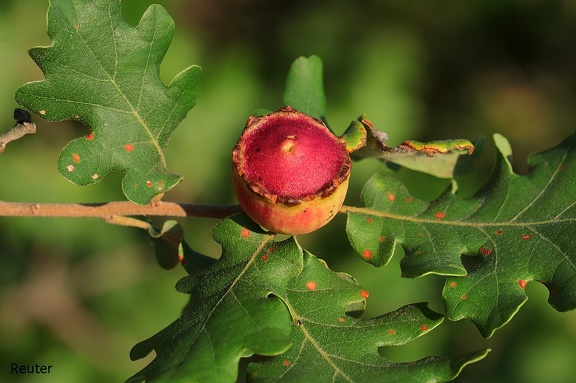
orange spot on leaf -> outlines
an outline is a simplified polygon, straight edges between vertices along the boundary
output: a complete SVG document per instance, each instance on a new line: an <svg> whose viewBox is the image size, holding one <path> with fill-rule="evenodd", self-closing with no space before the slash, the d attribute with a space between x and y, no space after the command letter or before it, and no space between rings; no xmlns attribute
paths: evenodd
<svg viewBox="0 0 576 383"><path fill-rule="evenodd" d="M283 363L284 366L286 367L290 366L291 362L287 360L284 360Z"/></svg>
<svg viewBox="0 0 576 383"><path fill-rule="evenodd" d="M445 216L445 212L441 211L443 212L437 212L435 215L436 219L440 220L444 219Z"/></svg>
<svg viewBox="0 0 576 383"><path fill-rule="evenodd" d="M393 194L388 192L387 195L390 202L395 201L395 196Z"/></svg>
<svg viewBox="0 0 576 383"><path fill-rule="evenodd" d="M527 281L525 280L518 280L518 283L521 288L524 289L526 288Z"/></svg>
<svg viewBox="0 0 576 383"><path fill-rule="evenodd" d="M467 294L466 296L465 294L461 296L461 299L464 300L468 299Z"/></svg>
<svg viewBox="0 0 576 383"><path fill-rule="evenodd" d="M361 296L366 299L369 297L369 292L366 290L361 290L360 293Z"/></svg>
<svg viewBox="0 0 576 383"><path fill-rule="evenodd" d="M391 335L395 334L395 330L393 329L389 329L388 333Z"/></svg>
<svg viewBox="0 0 576 383"><path fill-rule="evenodd" d="M268 248L267 251L269 253L273 252L276 248L274 247L276 246L272 246Z"/></svg>
<svg viewBox="0 0 576 383"><path fill-rule="evenodd" d="M308 281L307 283L306 281L306 288L309 288L307 289L314 291L312 290L316 290L317 286L316 282L312 281Z"/></svg>
<svg viewBox="0 0 576 383"><path fill-rule="evenodd" d="M370 218L366 218L366 222L368 223L372 223L374 221Z"/></svg>
<svg viewBox="0 0 576 383"><path fill-rule="evenodd" d="M340 318L339 316L338 321L341 323L345 322L345 318L341 317Z"/></svg>
<svg viewBox="0 0 576 383"><path fill-rule="evenodd" d="M524 234L521 236L522 240L529 240L531 237L531 235L529 234Z"/></svg>
<svg viewBox="0 0 576 383"><path fill-rule="evenodd" d="M364 249L362 253L362 257L366 259L371 259L372 257L373 256L371 251L367 249Z"/></svg>
<svg viewBox="0 0 576 383"><path fill-rule="evenodd" d="M244 238L248 238L250 235L250 230L246 228L243 228L241 232L241 236Z"/></svg>
<svg viewBox="0 0 576 383"><path fill-rule="evenodd" d="M126 144L124 147L124 149L128 152L132 152L134 150L134 146L131 144Z"/></svg>
<svg viewBox="0 0 576 383"><path fill-rule="evenodd" d="M262 261L267 261L269 257L268 255L263 255L261 258Z"/></svg>
<svg viewBox="0 0 576 383"><path fill-rule="evenodd" d="M502 234L503 230L502 229L499 229L494 233L498 235Z"/></svg>
<svg viewBox="0 0 576 383"><path fill-rule="evenodd" d="M559 165L557 168L558 171L561 171L565 168L561 165Z"/></svg>
<svg viewBox="0 0 576 383"><path fill-rule="evenodd" d="M94 138L94 133L92 132L88 134L83 137L87 140L93 140Z"/></svg>
<svg viewBox="0 0 576 383"><path fill-rule="evenodd" d="M380 238L379 236L379 242L384 242L385 240L385 236L381 236Z"/></svg>
<svg viewBox="0 0 576 383"><path fill-rule="evenodd" d="M455 288L457 285L458 284L454 281L453 281L449 283L450 287Z"/></svg>
<svg viewBox="0 0 576 383"><path fill-rule="evenodd" d="M480 250L480 251L483 255L487 256L491 254L492 250L489 249L485 247L481 247Z"/></svg>
<svg viewBox="0 0 576 383"><path fill-rule="evenodd" d="M153 185L151 181L149 179L148 181L147 179L146 184L148 187L152 187Z"/></svg>
<svg viewBox="0 0 576 383"><path fill-rule="evenodd" d="M428 329L428 325L425 324L421 326L421 330L423 331L427 331Z"/></svg>
<svg viewBox="0 0 576 383"><path fill-rule="evenodd" d="M407 202L411 202L414 200L412 198L408 197L406 197L405 200Z"/></svg>
<svg viewBox="0 0 576 383"><path fill-rule="evenodd" d="M72 158L74 162L78 163L82 160L81 159L80 155L79 155L75 153L73 155L72 153Z"/></svg>

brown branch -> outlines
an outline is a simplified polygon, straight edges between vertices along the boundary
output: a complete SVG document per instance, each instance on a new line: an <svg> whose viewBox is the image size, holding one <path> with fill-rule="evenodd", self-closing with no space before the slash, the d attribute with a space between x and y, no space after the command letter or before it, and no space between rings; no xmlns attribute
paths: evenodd
<svg viewBox="0 0 576 383"><path fill-rule="evenodd" d="M185 217L189 216L222 219L242 211L239 205L208 205L186 204L171 202L157 202L147 205L140 205L127 201L109 202L105 203L75 204L29 203L6 202L0 201L0 216L27 217L63 217L98 218L115 223L115 216L153 216L176 217Z"/></svg>
<svg viewBox="0 0 576 383"><path fill-rule="evenodd" d="M115 215L104 219L107 223L120 226L124 226L140 228L146 230L150 230L153 226L148 222L135 218L124 216L119 216Z"/></svg>
<svg viewBox="0 0 576 383"><path fill-rule="evenodd" d="M0 155L4 151L7 144L20 138L28 134L36 134L36 124L29 122L21 122L23 123L18 123L9 129L9 130L2 134L0 134Z"/></svg>

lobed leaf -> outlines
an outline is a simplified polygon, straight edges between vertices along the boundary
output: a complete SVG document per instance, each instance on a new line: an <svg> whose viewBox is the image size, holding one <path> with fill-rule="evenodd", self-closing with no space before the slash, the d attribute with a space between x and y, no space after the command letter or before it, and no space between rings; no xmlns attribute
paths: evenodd
<svg viewBox="0 0 576 383"><path fill-rule="evenodd" d="M363 311L368 294L347 274L331 272L325 263L299 247L294 237L276 243L273 235L264 231L243 214L237 214L220 222L214 230L214 238L222 245L223 253L220 259L203 267L195 267L206 263L206 259L184 252L185 266L191 275L178 282L179 291L190 295L190 300L180 318L151 338L136 345L131 352L131 359L140 359L155 350L156 358L144 369L130 378L128 382L236 382L239 359L257 354L271 357L267 363L249 365L248 380L264 381L325 380L332 376L351 381L371 381L378 375L377 381L395 381L411 376L430 381L450 380L466 365L483 358L488 351L451 358L429 357L413 363L394 363L378 356L378 347L404 344L430 331L442 322L443 317L421 304L410 305L388 314L373 319L356 319Z"/></svg>
<svg viewBox="0 0 576 383"><path fill-rule="evenodd" d="M488 337L509 321L527 299L524 290L527 282L536 280L542 283L550 290L549 303L560 312L576 308L576 239L573 235L576 221L576 181L571 172L576 166L576 138L573 134L556 147L529 157L530 173L524 177L513 173L508 157L511 153L507 140L498 135L496 142L499 150L496 167L488 183L472 198L462 199L449 191L431 204L412 197L401 183L389 177L377 175L366 184L362 196L365 207L348 209L347 233L353 248L367 261L377 266L386 265L396 246L401 244L406 255L401 263L404 277L416 277L432 273L448 276L443 293L447 308L447 316L453 320L468 318L474 322L484 336ZM467 266L462 263L461 254L473 257L465 259Z"/></svg>
<svg viewBox="0 0 576 383"><path fill-rule="evenodd" d="M174 21L160 5L150 5L136 27L129 26L122 18L120 0L51 0L48 15L48 34L52 41L52 46L32 48L29 54L45 74L44 80L27 83L20 87L16 94L16 101L48 121L76 119L90 126L92 133L72 141L62 150L57 166L62 175L77 185L86 185L98 182L110 171L122 171L127 173L122 182L123 192L129 200L141 204L148 204L155 195L165 192L180 182L181 177L167 170L165 152L171 133L196 103L197 85L201 70L197 65L185 69L167 86L162 83L159 75L160 65L174 34Z"/></svg>
<svg viewBox="0 0 576 383"><path fill-rule="evenodd" d="M286 351L291 344L289 337L290 329L290 317L281 300L270 295L301 269L302 261L301 249L292 237L282 242L274 242L274 235L266 233L242 213L220 222L214 230L214 238L224 247L221 259L208 267L195 271L176 285L178 290L191 296L190 301L180 317L168 327L151 338L136 345L130 353L133 360L143 358L154 349L157 356L149 365L131 378L128 382L233 382L237 379L239 359L255 354L275 355Z"/></svg>
<svg viewBox="0 0 576 383"><path fill-rule="evenodd" d="M405 344L429 332L442 322L443 317L429 309L424 303L409 305L390 313L375 318L363 319L355 318L362 312L369 293L361 288L349 275L330 271L324 262L305 251L303 271L291 280L283 299L292 314L296 323L291 334L292 346L287 352L264 363L252 363L248 369L248 380L254 382L338 381L349 382L371 382L448 381L456 377L465 365L483 358L489 350L453 358L429 357L415 362L397 363L384 359L379 355L378 348Z"/></svg>

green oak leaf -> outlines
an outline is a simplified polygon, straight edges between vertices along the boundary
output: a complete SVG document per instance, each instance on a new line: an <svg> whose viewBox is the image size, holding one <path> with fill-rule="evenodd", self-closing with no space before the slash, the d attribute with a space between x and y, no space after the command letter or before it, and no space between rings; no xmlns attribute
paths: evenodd
<svg viewBox="0 0 576 383"><path fill-rule="evenodd" d="M165 151L171 133L196 103L198 81L202 68L192 65L180 72L167 87L159 77L160 65L174 35L174 21L160 5L151 5L135 27L129 25L122 19L121 2L116 0L51 0L48 12L48 34L52 41L52 46L32 48L29 53L45 75L44 80L27 83L20 87L16 94L16 101L48 121L79 120L91 127L92 133L72 141L63 149L58 162L59 172L76 185L86 185L98 182L110 171L121 171L126 173L122 183L123 192L129 200L141 204L148 204L155 195L165 192L180 182L181 177L168 171L166 166Z"/></svg>
<svg viewBox="0 0 576 383"><path fill-rule="evenodd" d="M515 174L509 161L511 150L507 140L498 135L495 139L499 151L495 170L486 185L471 198L463 199L449 191L433 202L428 203L411 196L400 182L390 177L375 175L365 186L362 197L365 207L348 208L347 232L351 245L367 261L378 266L387 264L397 245L402 245L406 254L401 263L404 277L416 277L432 273L450 276L446 281L443 293L447 308L447 316L452 319L470 318L487 338L509 321L527 299L524 289L528 281L540 281L550 290L549 303L559 311L573 310L576 306L576 238L573 234L576 227L576 181L571 170L576 166L576 138L573 134L556 147L529 157L530 173L524 176ZM462 263L461 255L467 255L472 262Z"/></svg>
<svg viewBox="0 0 576 383"><path fill-rule="evenodd" d="M130 378L128 382L236 382L239 359L255 354L266 355L277 355L287 350L291 344L289 337L291 326L290 316L281 300L271 294L276 290L282 289L289 279L302 269L302 251L293 237L281 242L274 242L274 235L265 232L242 213L220 222L214 230L214 237L223 247L222 257L210 266L194 272L177 283L177 289L183 293L190 294L191 298L180 318L151 338L135 345L130 354L133 360L142 358L154 350L157 357L140 372Z"/></svg>
<svg viewBox="0 0 576 383"><path fill-rule="evenodd" d="M331 272L320 259L301 249L293 236L279 242L273 234L264 231L243 213L224 219L216 226L213 236L223 249L221 258L203 267L205 260L195 254L190 257L183 252L189 274L176 285L179 291L190 295L190 300L180 318L152 337L134 346L131 352L131 359L141 359L154 350L157 356L149 365L129 379L129 383L144 382L236 382L240 359L257 354L270 357L270 364L254 364L249 367L248 379L292 381L297 377L304 381L316 380L321 381L335 373L359 381L362 377L385 376L392 381L410 375L438 381L454 378L464 366L484 357L487 351L451 358L430 357L413 363L393 363L378 356L378 347L404 344L430 331L442 322L443 317L421 304L410 305L380 317L369 319L355 319L363 311L368 294L347 274Z"/></svg>
<svg viewBox="0 0 576 383"><path fill-rule="evenodd" d="M293 345L287 352L264 363L253 363L248 366L248 382L327 382L331 381L354 382L368 382L447 381L456 377L464 366L483 358L489 350L457 357L429 357L418 361L399 363L386 360L379 355L378 348L402 345L429 332L443 321L443 317L429 309L425 304L408 305L390 313L375 318L365 319L355 318L362 312L369 293L361 288L349 275L330 271L324 262L305 251L303 272L291 280L283 299L293 315L295 322L291 337Z"/></svg>
<svg viewBox="0 0 576 383"><path fill-rule="evenodd" d="M307 58L303 57L298 58L292 63L287 76L284 98L285 105L293 107L299 111L315 118L325 120L326 112L326 100L324 92L323 77L323 67L322 60L316 56L311 56Z"/></svg>

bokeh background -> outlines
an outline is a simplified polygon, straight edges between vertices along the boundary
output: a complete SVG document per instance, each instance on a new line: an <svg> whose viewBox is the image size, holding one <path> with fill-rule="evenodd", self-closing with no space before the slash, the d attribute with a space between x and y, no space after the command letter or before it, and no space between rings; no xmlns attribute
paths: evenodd
<svg viewBox="0 0 576 383"><path fill-rule="evenodd" d="M393 145L408 139L476 138L483 135L488 139L476 173L458 179L463 196L472 194L487 177L493 162L492 133L499 132L511 139L516 172L526 173L526 155L551 147L573 131L576 118L576 49L576 3L568 0L404 1L158 0L176 20L176 34L161 71L166 83L185 66L199 63L204 69L198 104L173 135L167 154L170 168L186 180L166 195L165 200L200 203L236 203L230 185L230 152L249 115L258 108L279 109L286 72L295 57L316 54L324 60L329 125L339 134L357 116L365 112L376 127L387 132ZM157 265L145 234L136 229L111 226L97 220L0 218L0 382L121 382L150 361L130 362L128 352L135 343L152 335L176 319L187 298L174 290L174 283L185 274L181 267L166 272ZM488 347L494 349L484 361L465 368L457 382L569 382L576 376L576 313L557 313L547 305L548 290L535 282L527 285L529 299L512 322L485 341L469 321L445 322L440 328L406 346L381 351L383 355L397 361L415 360L430 355L454 355ZM39 133L10 144L0 158L0 200L30 202L97 202L124 199L120 189L121 174L113 174L97 185L81 188L68 183L55 169L59 152L68 141L88 132L88 128L72 123L46 123L35 117ZM327 261L333 269L353 274L371 293L366 315L378 315L412 302L428 301L436 311L444 311L441 299L442 278L430 276L414 280L400 279L400 251L386 268L376 269L361 261L346 242L344 217L338 217L327 227L301 238L302 245ZM14 92L24 82L42 79L42 74L26 53L30 47L51 44L45 32L46 0L1 0L0 11L0 131L13 126ZM220 249L209 234L216 220L184 219L187 241L197 250L217 258ZM418 197L432 199L446 187L448 182L402 170L398 174ZM355 164L348 204L358 203L360 190L369 176L384 167L376 161L365 160ZM10 375L11 363L54 365L51 375ZM137 24L149 1L122 0L126 21Z"/></svg>

